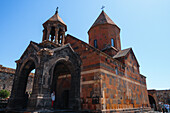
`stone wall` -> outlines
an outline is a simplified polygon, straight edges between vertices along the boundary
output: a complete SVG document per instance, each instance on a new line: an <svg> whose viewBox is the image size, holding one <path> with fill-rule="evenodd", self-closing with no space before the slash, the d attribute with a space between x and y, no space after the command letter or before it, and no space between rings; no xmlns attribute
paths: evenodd
<svg viewBox="0 0 170 113"><path fill-rule="evenodd" d="M154 99L157 110L161 111L161 104L160 106L161 103L165 104L169 103L167 104L170 104L170 90L157 90L153 89L155 90L148 90L148 93L149 97ZM152 102L149 103L152 104ZM152 108L152 105L151 106Z"/></svg>
<svg viewBox="0 0 170 113"><path fill-rule="evenodd" d="M13 81L15 73L15 69L10 68L2 66L1 64L0 67L0 90L4 89L10 91L12 90ZM32 91L32 87L34 78L34 74L32 73L31 73L28 78L27 88L27 92L31 92Z"/></svg>
<svg viewBox="0 0 170 113"><path fill-rule="evenodd" d="M170 90L156 90L156 94L158 101L158 102L169 103L170 105Z"/></svg>

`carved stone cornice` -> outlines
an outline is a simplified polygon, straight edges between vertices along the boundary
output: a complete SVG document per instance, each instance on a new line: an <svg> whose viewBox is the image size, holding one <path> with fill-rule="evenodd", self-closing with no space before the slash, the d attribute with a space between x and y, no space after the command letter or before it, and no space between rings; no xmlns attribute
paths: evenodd
<svg viewBox="0 0 170 113"><path fill-rule="evenodd" d="M41 50L37 52L37 55L41 56L45 55L49 55L52 56L54 53L54 51L47 48L42 48L44 49L39 49Z"/></svg>

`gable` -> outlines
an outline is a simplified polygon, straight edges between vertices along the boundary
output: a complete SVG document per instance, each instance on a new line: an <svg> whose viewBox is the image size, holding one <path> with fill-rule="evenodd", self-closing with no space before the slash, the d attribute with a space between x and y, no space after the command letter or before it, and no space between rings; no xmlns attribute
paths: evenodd
<svg viewBox="0 0 170 113"><path fill-rule="evenodd" d="M30 43L22 55L21 54L20 60L22 60L28 57L29 56L37 54L36 53L40 48L39 49L38 44L32 41Z"/></svg>
<svg viewBox="0 0 170 113"><path fill-rule="evenodd" d="M126 66L129 72L131 72L131 74L134 73L132 74L136 74L140 73L139 70L139 65L137 60L132 50L130 50L124 58Z"/></svg>
<svg viewBox="0 0 170 113"><path fill-rule="evenodd" d="M112 57L116 59L122 58L126 58L124 59L126 60L130 53L131 58L130 56L130 58L134 59L138 67L139 67L139 64L133 51L132 48L126 48L128 49L121 50L114 56Z"/></svg>
<svg viewBox="0 0 170 113"><path fill-rule="evenodd" d="M129 58L131 58L131 60L138 66L136 67L140 67L140 66L134 53L132 49L131 47L131 50L128 52L127 57L129 54Z"/></svg>

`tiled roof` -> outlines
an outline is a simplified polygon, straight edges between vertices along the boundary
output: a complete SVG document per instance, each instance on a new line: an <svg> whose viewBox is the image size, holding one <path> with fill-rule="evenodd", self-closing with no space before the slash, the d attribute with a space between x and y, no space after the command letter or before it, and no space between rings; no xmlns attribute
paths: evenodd
<svg viewBox="0 0 170 113"><path fill-rule="evenodd" d="M94 23L91 28L97 25L103 24L107 24L105 23L115 25L118 27L109 17L103 10L101 13Z"/></svg>
<svg viewBox="0 0 170 113"><path fill-rule="evenodd" d="M66 25L59 15L60 14L56 13L49 19L47 20L50 21L58 21L64 24L65 25Z"/></svg>
<svg viewBox="0 0 170 113"><path fill-rule="evenodd" d="M57 11L56 12L56 13L44 23L42 24L44 25L48 22L59 22L63 24L65 27L67 32L67 26L64 22L59 15Z"/></svg>
<svg viewBox="0 0 170 113"><path fill-rule="evenodd" d="M127 53L133 48L129 48L127 49L121 50L114 56L113 57L113 58L117 58L122 57L127 55Z"/></svg>

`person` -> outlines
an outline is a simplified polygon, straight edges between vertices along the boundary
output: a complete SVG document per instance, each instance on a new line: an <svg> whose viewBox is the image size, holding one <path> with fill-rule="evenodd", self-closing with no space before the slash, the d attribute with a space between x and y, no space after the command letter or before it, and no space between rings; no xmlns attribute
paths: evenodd
<svg viewBox="0 0 170 113"><path fill-rule="evenodd" d="M52 103L51 107L53 108L53 106L55 99L55 92L54 90L51 94Z"/></svg>
<svg viewBox="0 0 170 113"><path fill-rule="evenodd" d="M156 109L155 108L155 104L153 102L153 106L152 104L153 108L154 112Z"/></svg>
<svg viewBox="0 0 170 113"><path fill-rule="evenodd" d="M162 102L161 107L163 113L164 113L164 104Z"/></svg>
<svg viewBox="0 0 170 113"><path fill-rule="evenodd" d="M166 108L168 113L169 113L169 104L165 104L165 108Z"/></svg>

